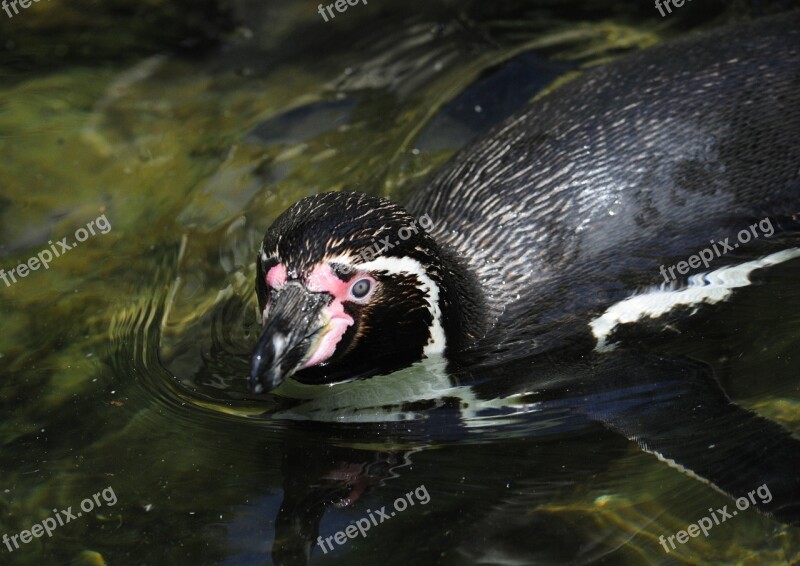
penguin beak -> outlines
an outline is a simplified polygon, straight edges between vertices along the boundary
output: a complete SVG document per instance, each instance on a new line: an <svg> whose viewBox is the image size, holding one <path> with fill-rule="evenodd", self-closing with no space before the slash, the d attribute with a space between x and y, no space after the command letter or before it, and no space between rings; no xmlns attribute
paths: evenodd
<svg viewBox="0 0 800 566"><path fill-rule="evenodd" d="M310 293L300 282L293 282L271 292L268 314L264 321L264 330L252 357L249 381L250 391L254 394L267 393L277 387L295 372L311 357L316 338L326 327L328 322L323 311L333 298L327 293Z"/></svg>

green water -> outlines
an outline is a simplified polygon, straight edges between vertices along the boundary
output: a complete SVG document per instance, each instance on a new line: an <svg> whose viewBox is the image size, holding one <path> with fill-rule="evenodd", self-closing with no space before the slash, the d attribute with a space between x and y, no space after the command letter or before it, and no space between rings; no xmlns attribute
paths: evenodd
<svg viewBox="0 0 800 566"><path fill-rule="evenodd" d="M701 483L676 472L616 435L596 429L563 427L563 414L540 420L534 428L499 422L465 436L449 420L430 426L348 422L312 423L287 419L285 400L261 403L245 400L247 357L257 331L253 288L255 249L271 221L297 198L325 190L354 190L402 198L454 152L445 142L417 152L415 143L445 104L487 71L529 48L562 69L592 64L671 36L753 14L752 6L694 2L663 21L652 6L630 8L621 3L512 3L502 9L482 3L389 6L376 0L351 7L334 21L323 22L314 3L203 5L148 3L147 10L131 3L62 5L57 0L35 4L0 25L4 43L0 108L0 266L7 272L64 239L76 244L76 232L104 214L109 226L8 286L0 280L0 463L0 534L14 535L111 487L116 503L97 499L90 510L12 552L0 544L0 564L305 564L346 564L493 564L524 556L522 563L695 564L785 564L800 561L800 533L751 511L666 554L657 541L731 501ZM780 307L798 302L797 269L787 276L780 302L765 290L720 324L741 326L737 341L715 345L713 333L678 338L669 348L710 361L725 359L725 386L734 398L800 433L795 349L800 332L800 316ZM431 497L330 552L323 553L309 532L327 537L423 485ZM314 109L308 120L275 118L305 105ZM333 103L343 98L359 100L353 112L339 115ZM349 506L337 505L353 491L361 495Z"/></svg>

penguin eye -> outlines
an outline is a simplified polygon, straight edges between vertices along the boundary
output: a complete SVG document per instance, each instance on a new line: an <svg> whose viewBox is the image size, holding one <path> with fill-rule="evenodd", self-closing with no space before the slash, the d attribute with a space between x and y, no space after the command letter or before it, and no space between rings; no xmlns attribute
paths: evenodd
<svg viewBox="0 0 800 566"><path fill-rule="evenodd" d="M363 299L371 291L372 285L369 279L364 278L356 281L351 287L350 292L353 297L357 299Z"/></svg>

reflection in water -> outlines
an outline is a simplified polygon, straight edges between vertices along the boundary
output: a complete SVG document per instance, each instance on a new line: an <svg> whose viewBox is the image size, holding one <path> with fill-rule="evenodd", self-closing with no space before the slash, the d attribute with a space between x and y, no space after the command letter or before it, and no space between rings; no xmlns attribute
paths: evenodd
<svg viewBox="0 0 800 566"><path fill-rule="evenodd" d="M594 506L556 503L573 500L587 486L603 491L603 482L596 482L630 448L623 439L604 430L598 423L632 438L641 437L653 441L645 450L656 450L687 465L738 495L764 484L781 493L757 501L760 508L797 521L797 443L772 423L735 408L719 394L703 391L713 385L695 362L651 358L619 359L609 363L607 357L589 369L588 364L559 365L537 359L514 368L519 372L493 376L483 384L504 387L503 381L525 388L519 375L533 376L527 386L538 390L523 395L538 400L533 404L513 395L505 417L490 409L463 421L451 415L449 426L430 412L460 413L458 407L427 410L417 421L363 425L326 425L319 423L296 423L302 441L284 453L284 499L277 520L273 556L278 564L304 564L317 539L353 523L358 513L350 513L320 534L319 526L328 506L329 514L349 505L364 514L372 506L389 504L417 481L434 486L431 497L456 496L459 512L473 518L471 527L450 531L447 547L470 563L503 557L524 562L536 556L540 563L588 563L612 554L635 537L657 538L665 527L659 523L666 511L651 502L631 501L608 492L594 497ZM444 454L464 458L465 445L474 467L455 464L460 471L477 469L479 482L464 492L466 475L455 481L433 462L451 463ZM342 446L367 439L383 439L417 448L376 453ZM413 511L423 533L436 532L440 506L449 503L434 501L430 509ZM363 558L378 550L359 540L338 552ZM453 428L478 426L453 444ZM533 547L521 532L539 526ZM702 399L702 410L696 423L680 411L694 412ZM496 452L512 443L515 448L515 459ZM704 507L686 502L698 514ZM323 433L324 441L308 443ZM638 474L627 471L628 482ZM452 521L452 512L445 512L446 521ZM698 371L696 380L685 372ZM665 430L661 439L654 427Z"/></svg>
<svg viewBox="0 0 800 566"><path fill-rule="evenodd" d="M275 523L275 544L271 553L276 564L305 564L315 544L325 553L333 549L318 544L317 540L320 535L320 523L327 507L343 508L353 506L369 486L379 486L385 480L398 475L395 469L407 464L402 453L376 453L336 447L325 446L313 451L298 447L287 451L284 455L284 496Z"/></svg>
<svg viewBox="0 0 800 566"><path fill-rule="evenodd" d="M365 537L356 537L328 552L342 560L369 563L370 558L385 553L388 548L402 549L414 544L419 560L439 562L442 548L451 548L444 563L458 563L462 555L486 553L493 551L485 542L476 548L474 544L482 528L488 533L497 530L496 518L520 513L526 518L535 509L571 493L581 481L608 465L609 459L596 449L616 446L616 454L621 453L621 444L605 434L573 434L568 440L596 444L589 453L577 454L559 443L525 440L518 446L529 465L509 464L500 459L500 450L490 442L473 445L467 462L459 462L464 455L451 444L402 450L380 451L336 445L348 438L352 442L368 433L374 438L391 435L390 431L371 425L368 430L338 430L298 424L287 436L303 441L286 448L283 465L283 499L275 523L275 538L271 553L276 564L305 564L310 553L316 558L326 557L318 543L318 537L326 538L378 510L391 513L396 500L424 484L430 496L430 503L412 507L371 529ZM541 556L564 554L566 532L536 550ZM501 537L494 542L521 557L531 548L515 547L513 536L508 542ZM590 555L601 555L609 549L599 541ZM455 482L447 478L457 469L465 472ZM542 523L550 512L541 510Z"/></svg>

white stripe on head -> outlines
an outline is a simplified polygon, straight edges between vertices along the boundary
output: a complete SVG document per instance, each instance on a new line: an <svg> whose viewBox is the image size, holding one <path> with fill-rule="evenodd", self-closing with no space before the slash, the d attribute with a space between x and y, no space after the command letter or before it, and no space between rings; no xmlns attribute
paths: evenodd
<svg viewBox="0 0 800 566"><path fill-rule="evenodd" d="M399 258L382 256L365 263L353 264L351 255L343 255L325 259L329 262L344 264L357 270L370 271L383 271L391 274L404 275L413 275L421 282L419 289L425 293L429 311L432 317L432 324L429 329L430 335L429 341L423 350L424 355L429 356L445 352L446 340L441 319L441 311L439 302L440 294L439 286L431 279L424 267L419 261L408 257Z"/></svg>
<svg viewBox="0 0 800 566"><path fill-rule="evenodd" d="M652 288L644 293L629 297L611 306L600 316L589 323L597 342L595 350L600 352L613 350L615 345L606 342L618 324L635 322L644 318L657 318L677 307L697 305L703 303L712 304L727 300L735 288L747 286L751 283L749 276L755 270L781 263L800 256L800 248L792 248L771 254L762 258L737 265L725 267L708 273L700 273L690 277L686 289L674 289L664 285Z"/></svg>

